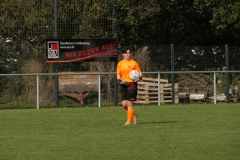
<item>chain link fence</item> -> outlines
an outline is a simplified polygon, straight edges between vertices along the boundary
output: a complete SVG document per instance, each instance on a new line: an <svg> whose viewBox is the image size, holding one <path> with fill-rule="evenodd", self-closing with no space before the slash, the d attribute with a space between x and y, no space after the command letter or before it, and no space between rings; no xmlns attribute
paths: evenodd
<svg viewBox="0 0 240 160"><path fill-rule="evenodd" d="M0 74L7 74L46 73L55 73L53 64L46 63L45 43L45 39L50 38L60 38L64 39L69 38L109 38L116 37L117 32L116 17L116 1L101 0L83 1L76 0L72 1L63 0L53 1L42 0L30 1L19 0L15 1L9 0L0 0L1 4L0 14L1 16L0 21L2 25L0 27ZM132 46L133 58L137 60L141 66L143 72L148 72L159 71L163 72L168 71L229 71L239 70L240 48L236 46L219 45L213 46L190 46L180 47L172 45ZM26 106L35 106L36 100L36 76L14 76L8 75L0 77L0 88L1 106L11 107ZM212 91L213 89L214 80L212 75L202 73L198 74L167 74L162 73L161 77L168 80L172 83L179 83L179 89L183 92L192 93L196 90L204 90L208 85ZM113 62L78 62L76 63L63 63L59 64L59 72L114 72ZM41 76L39 80L40 100L40 104L43 106L55 106L55 95L54 76ZM239 73L218 73L216 79L219 93L227 92L231 89L239 85ZM115 97L114 92L113 75L104 75L102 78L103 95L106 102L102 105L112 104ZM63 96L60 99L60 106L64 106L66 101L71 106L79 105L79 101L75 99L70 99ZM89 99L89 105L97 105L95 96ZM147 74L148 77L157 78L157 74ZM122 59L120 53L118 60ZM88 105L88 101L84 104Z"/></svg>

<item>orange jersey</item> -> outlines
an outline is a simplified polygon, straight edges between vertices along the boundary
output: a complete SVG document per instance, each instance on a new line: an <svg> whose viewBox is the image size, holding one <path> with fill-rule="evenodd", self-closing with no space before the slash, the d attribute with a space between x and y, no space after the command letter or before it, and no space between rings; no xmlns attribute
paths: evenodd
<svg viewBox="0 0 240 160"><path fill-rule="evenodd" d="M128 82L132 82L134 81L130 79L129 75L132 70L136 70L140 72L140 68L138 63L135 60L131 59L127 61L123 60L120 61L117 66L117 74L120 74L121 79L123 79L123 80Z"/></svg>

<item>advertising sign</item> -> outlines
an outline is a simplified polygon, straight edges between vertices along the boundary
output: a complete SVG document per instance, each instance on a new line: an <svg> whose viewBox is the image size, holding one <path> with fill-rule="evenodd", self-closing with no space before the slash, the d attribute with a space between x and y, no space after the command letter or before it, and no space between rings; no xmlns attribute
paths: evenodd
<svg viewBox="0 0 240 160"><path fill-rule="evenodd" d="M116 61L117 59L117 39L47 39L46 42L46 62L51 63L73 62L88 61Z"/></svg>

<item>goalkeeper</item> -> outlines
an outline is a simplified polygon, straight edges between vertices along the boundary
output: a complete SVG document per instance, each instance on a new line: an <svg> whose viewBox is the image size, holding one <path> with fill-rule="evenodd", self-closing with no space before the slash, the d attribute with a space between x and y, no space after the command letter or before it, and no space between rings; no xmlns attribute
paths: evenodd
<svg viewBox="0 0 240 160"><path fill-rule="evenodd" d="M142 78L142 73L139 65L136 61L131 58L131 52L129 48L125 48L127 49L123 49L122 52L123 60L120 61L117 66L117 79L120 85L120 90L122 105L127 113L127 122L123 125L130 125L133 119L134 122L132 123L137 124L137 116L134 112L133 103L133 101L136 101L137 93L137 81L140 81ZM140 78L136 81L131 80L129 76L129 75L132 70L137 70L139 73L140 74Z"/></svg>

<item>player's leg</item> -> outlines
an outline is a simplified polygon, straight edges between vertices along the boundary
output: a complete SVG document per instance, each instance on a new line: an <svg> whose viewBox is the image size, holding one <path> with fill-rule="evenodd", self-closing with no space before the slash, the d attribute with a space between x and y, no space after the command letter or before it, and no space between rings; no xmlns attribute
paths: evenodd
<svg viewBox="0 0 240 160"><path fill-rule="evenodd" d="M127 112L128 110L127 100L123 100L122 103L122 105L125 111Z"/></svg>
<svg viewBox="0 0 240 160"><path fill-rule="evenodd" d="M121 95L122 105L125 110L127 114L128 117L128 110L127 95L127 86L123 85L120 85L120 91Z"/></svg>
<svg viewBox="0 0 240 160"><path fill-rule="evenodd" d="M128 114L127 125L131 123L132 120L134 120L134 124L138 123L137 122L137 115L134 113L133 102L134 101L136 100L137 92L137 83L129 83L129 85L127 89L127 98Z"/></svg>
<svg viewBox="0 0 240 160"><path fill-rule="evenodd" d="M136 113L135 115L134 107L133 106L133 102L131 101L127 101L128 105L128 107L127 116L128 117L127 121L129 125L133 119L133 123L136 124L137 124L137 117L138 117Z"/></svg>
<svg viewBox="0 0 240 160"><path fill-rule="evenodd" d="M125 125L129 125L131 122L133 118L134 114L134 109L132 105L132 101L127 101L128 108L127 115L127 121Z"/></svg>
<svg viewBox="0 0 240 160"><path fill-rule="evenodd" d="M125 85L120 85L120 89L121 97L122 105L124 108L127 113L128 106L127 105L127 86Z"/></svg>

